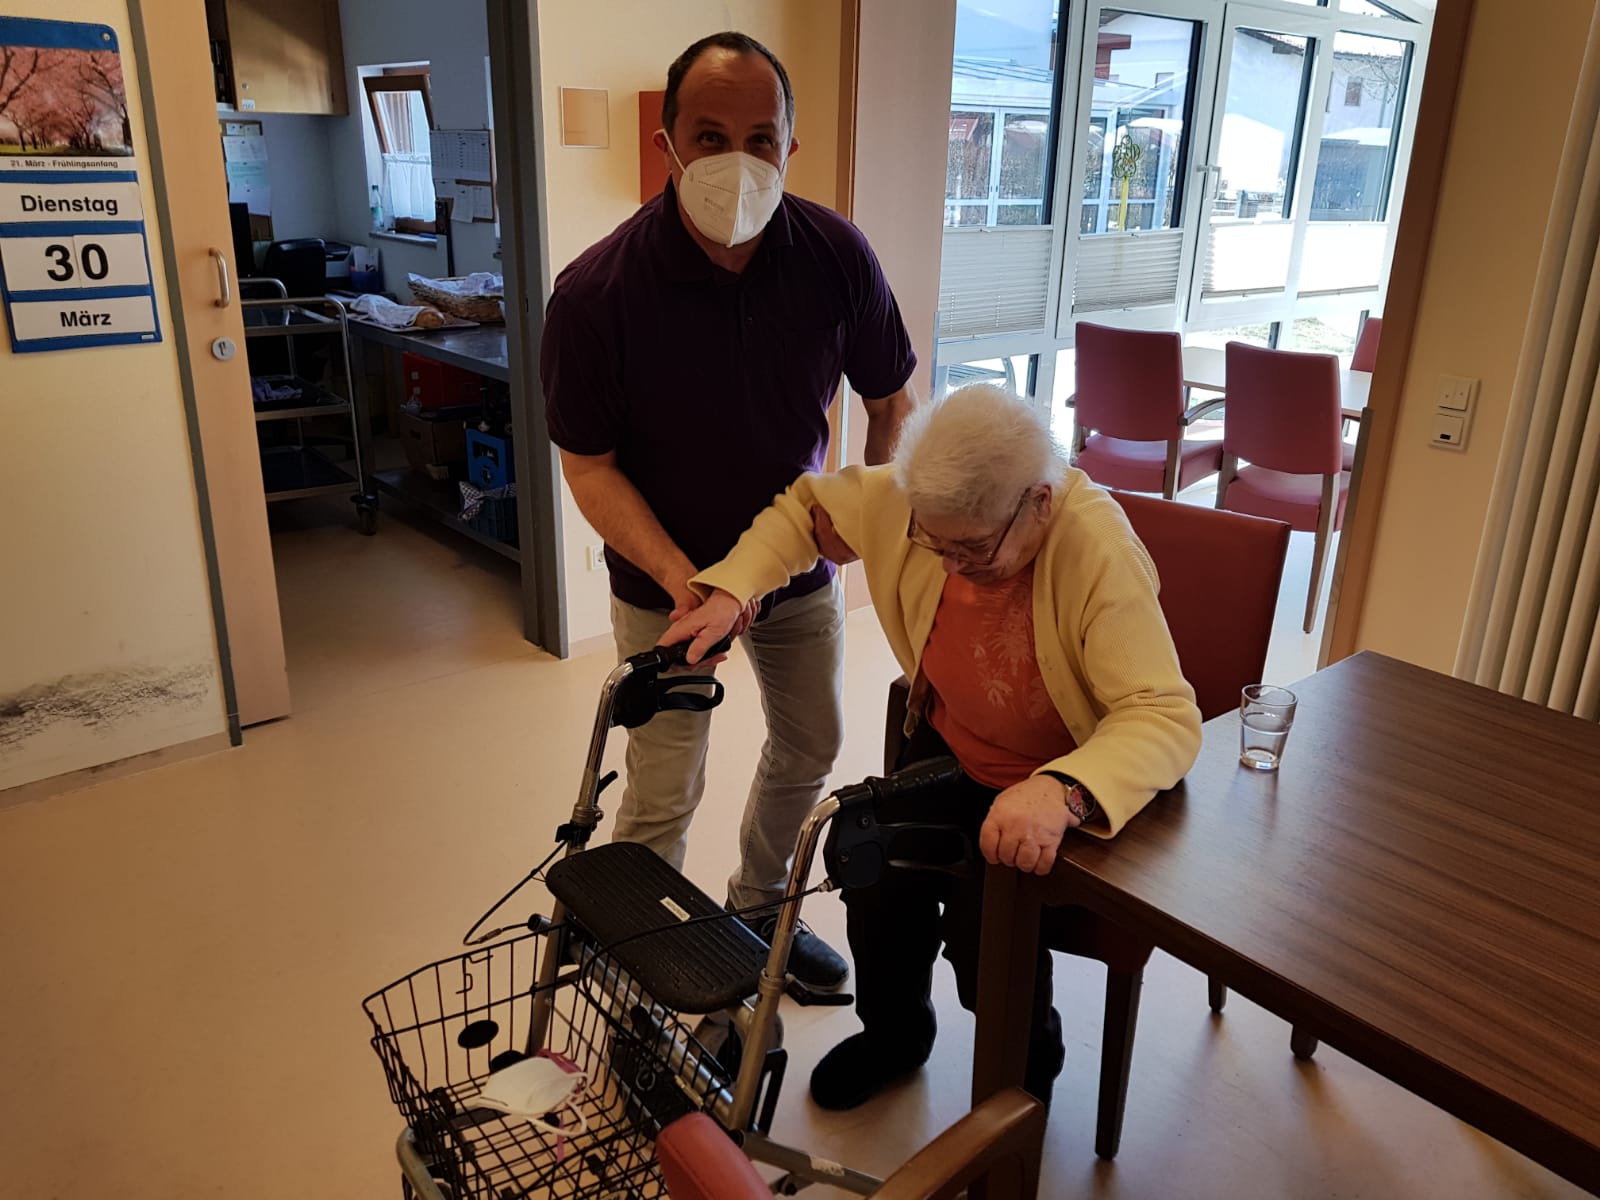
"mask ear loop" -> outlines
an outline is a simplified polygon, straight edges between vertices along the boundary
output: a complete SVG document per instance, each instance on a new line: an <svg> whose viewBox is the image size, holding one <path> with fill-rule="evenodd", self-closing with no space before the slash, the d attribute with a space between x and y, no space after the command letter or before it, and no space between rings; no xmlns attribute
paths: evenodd
<svg viewBox="0 0 1600 1200"><path fill-rule="evenodd" d="M565 1109L571 1112L577 1123L576 1129L553 1125L539 1118L523 1115L522 1119L539 1130L558 1138L586 1135L590 1127L588 1121L580 1106L580 1101L587 1096L588 1077L586 1073L579 1072L572 1075L572 1089L551 1111Z"/></svg>
<svg viewBox="0 0 1600 1200"><path fill-rule="evenodd" d="M686 171L686 168L677 153L671 137L663 127L656 132L660 132L667 143L673 159L680 171Z"/></svg>

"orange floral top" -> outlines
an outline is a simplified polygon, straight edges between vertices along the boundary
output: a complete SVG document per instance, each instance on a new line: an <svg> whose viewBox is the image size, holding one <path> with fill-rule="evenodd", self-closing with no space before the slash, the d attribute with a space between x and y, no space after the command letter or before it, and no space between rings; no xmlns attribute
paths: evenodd
<svg viewBox="0 0 1600 1200"><path fill-rule="evenodd" d="M947 578L921 662L932 693L927 716L969 776L988 787L1002 789L1021 782L1045 764L1077 748L1048 693L1036 658L1033 615L1034 567L1031 563L1021 574L998 583L978 584L953 574Z"/></svg>

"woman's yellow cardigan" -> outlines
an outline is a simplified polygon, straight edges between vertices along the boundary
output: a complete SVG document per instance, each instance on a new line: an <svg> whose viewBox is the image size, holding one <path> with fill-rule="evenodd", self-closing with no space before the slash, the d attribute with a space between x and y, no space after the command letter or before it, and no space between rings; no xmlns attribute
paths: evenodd
<svg viewBox="0 0 1600 1200"><path fill-rule="evenodd" d="M1192 689L1183 676L1159 603L1157 572L1118 504L1081 472L1070 468L1055 493L1047 536L1035 562L1033 603L1036 653L1044 683L1078 748L1040 768L1070 775L1095 796L1107 823L1093 822L1087 831L1112 836L1160 790L1176 784L1198 756L1201 720ZM923 689L918 669L946 580L940 556L907 540L910 505L888 466L803 475L762 512L724 560L696 576L692 584L703 597L720 588L742 602L769 593L814 564L819 555L810 510L814 503L826 511L841 537L860 555L879 622L917 697Z"/></svg>

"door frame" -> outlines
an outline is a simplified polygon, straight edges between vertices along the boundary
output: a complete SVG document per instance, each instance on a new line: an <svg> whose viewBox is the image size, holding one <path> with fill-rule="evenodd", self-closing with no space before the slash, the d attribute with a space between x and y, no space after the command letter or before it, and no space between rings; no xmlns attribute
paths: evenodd
<svg viewBox="0 0 1600 1200"><path fill-rule="evenodd" d="M545 302L551 287L547 257L546 140L544 135L537 0L486 0L495 151L502 202L501 249L507 320L508 364L514 408L514 457L518 481L517 509L521 560L521 602L525 638L562 659L571 653L565 595L561 478L558 451L549 436L539 369Z"/></svg>

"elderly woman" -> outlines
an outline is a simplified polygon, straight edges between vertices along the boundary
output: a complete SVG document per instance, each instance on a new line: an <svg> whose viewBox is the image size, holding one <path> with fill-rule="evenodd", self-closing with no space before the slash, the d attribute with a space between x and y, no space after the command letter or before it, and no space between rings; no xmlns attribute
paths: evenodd
<svg viewBox="0 0 1600 1200"><path fill-rule="evenodd" d="M1161 789L1174 785L1192 764L1200 744L1200 717L1158 604L1156 571L1116 502L1065 461L1040 416L1003 390L967 387L919 412L905 431L892 466L802 476L758 517L727 558L693 581L704 601L667 632L667 645L693 637L690 662L741 622L747 605L813 564L819 555L817 531L830 525L862 558L878 620L912 687L907 748L900 764L953 753L968 777L936 807L969 827L989 865L1048 873L1068 829L1110 838ZM937 1030L930 983L940 944L955 969L962 1005L975 1005L982 872L963 877L892 869L877 886L843 893L857 977L857 1012L864 1029L831 1050L812 1073L812 1098L825 1109L851 1109L927 1060ZM1064 1057L1060 1018L1052 1006L1050 955L1041 947L1026 1085L1046 1102Z"/></svg>

